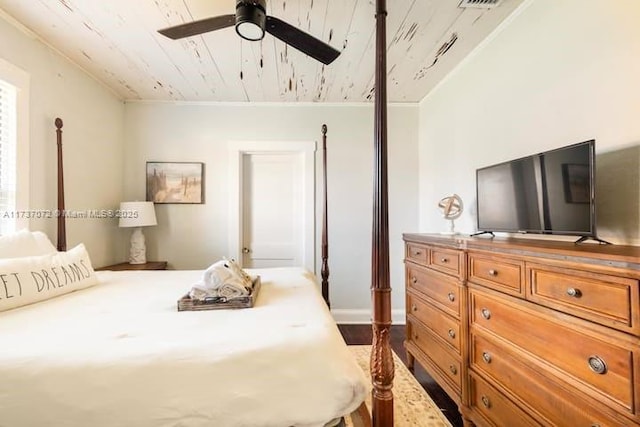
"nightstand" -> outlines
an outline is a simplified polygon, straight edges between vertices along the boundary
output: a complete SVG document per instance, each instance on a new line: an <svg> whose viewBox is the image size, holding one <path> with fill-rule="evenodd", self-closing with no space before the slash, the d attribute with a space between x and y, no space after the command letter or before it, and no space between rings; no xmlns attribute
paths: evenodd
<svg viewBox="0 0 640 427"><path fill-rule="evenodd" d="M149 261L144 264L132 264L125 262L108 266L103 267L96 269L96 271L107 270L117 271L132 270L167 270L167 261Z"/></svg>

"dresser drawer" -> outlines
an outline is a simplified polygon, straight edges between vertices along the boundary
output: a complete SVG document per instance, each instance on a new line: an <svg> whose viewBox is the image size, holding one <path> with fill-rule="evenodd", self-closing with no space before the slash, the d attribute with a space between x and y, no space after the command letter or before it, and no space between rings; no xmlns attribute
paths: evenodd
<svg viewBox="0 0 640 427"><path fill-rule="evenodd" d="M470 372L470 404L472 411L476 411L486 418L484 421L491 420L489 425L501 427L514 426L522 427L535 426L540 426L521 409L493 387L476 375ZM476 425L485 425L485 423L477 422Z"/></svg>
<svg viewBox="0 0 640 427"><path fill-rule="evenodd" d="M614 420L593 407L599 403L591 401L588 405L585 397L578 398L574 393L570 394L556 383L540 373L540 369L534 364L513 353L508 347L501 345L496 341L477 333L471 336L470 367L485 377L491 378L518 397L520 402L538 412L550 425L561 426L628 426L630 420L622 417L618 420Z"/></svg>
<svg viewBox="0 0 640 427"><path fill-rule="evenodd" d="M527 299L567 313L627 332L640 335L640 323L638 318L640 310L638 295L640 285L637 280L584 271L564 269L556 267L527 263Z"/></svg>
<svg viewBox="0 0 640 427"><path fill-rule="evenodd" d="M528 308L526 303L516 302L510 299L482 293L474 290L469 293L471 306L470 321L472 327L491 332L513 343L529 353L543 359L548 367L561 370L566 378L588 386L595 393L628 412L632 412L634 400L633 389L633 350L613 344L609 337L584 332L572 325Z"/></svg>
<svg viewBox="0 0 640 427"><path fill-rule="evenodd" d="M410 243L406 244L406 255L407 259L422 265L427 265L428 249L426 246Z"/></svg>
<svg viewBox="0 0 640 427"><path fill-rule="evenodd" d="M460 278L463 270L464 253L460 251L449 250L445 249L432 248L429 253L429 264L431 268L455 276L456 278Z"/></svg>
<svg viewBox="0 0 640 427"><path fill-rule="evenodd" d="M502 257L492 257L475 254L469 254L469 281L478 284L513 295L520 296L524 296L524 273L524 261L512 260Z"/></svg>
<svg viewBox="0 0 640 427"><path fill-rule="evenodd" d="M425 268L409 264L406 269L407 286L405 287L409 290L415 291L428 298L430 302L447 313L459 319L461 311L461 292L460 285L453 279L440 273L429 270Z"/></svg>
<svg viewBox="0 0 640 427"><path fill-rule="evenodd" d="M462 372L462 365L460 359L453 354L451 350L446 347L427 330L415 322L408 321L408 341L413 344L425 355L431 360L432 364L438 368L440 374L443 375L454 388L457 395L459 396L461 392Z"/></svg>
<svg viewBox="0 0 640 427"><path fill-rule="evenodd" d="M460 348L461 330L459 321L445 314L435 307L412 294L408 292L407 299L408 314L416 319L429 329L435 335L440 338L445 343L450 346L452 350L460 354Z"/></svg>

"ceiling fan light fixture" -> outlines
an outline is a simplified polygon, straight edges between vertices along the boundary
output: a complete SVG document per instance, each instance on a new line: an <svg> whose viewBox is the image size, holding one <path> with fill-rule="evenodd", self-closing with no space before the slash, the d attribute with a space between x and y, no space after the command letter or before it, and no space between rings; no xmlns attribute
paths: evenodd
<svg viewBox="0 0 640 427"><path fill-rule="evenodd" d="M330 64L339 56L340 52L321 40L316 38L284 21L273 16L267 16L266 9L266 0L236 0L236 13L216 16L190 22L159 30L160 34L175 40L193 36L234 26L236 32L241 38L251 41L259 41L263 39L266 32L295 49L326 65Z"/></svg>
<svg viewBox="0 0 640 427"><path fill-rule="evenodd" d="M236 21L235 28L238 35L244 39L251 41L255 41L263 39L265 32L266 15L264 5L264 0L252 1L242 0L238 0L236 6Z"/></svg>
<svg viewBox="0 0 640 427"><path fill-rule="evenodd" d="M251 41L256 41L261 40L264 36L264 30L254 23L249 21L239 22L236 25L236 32L244 39Z"/></svg>

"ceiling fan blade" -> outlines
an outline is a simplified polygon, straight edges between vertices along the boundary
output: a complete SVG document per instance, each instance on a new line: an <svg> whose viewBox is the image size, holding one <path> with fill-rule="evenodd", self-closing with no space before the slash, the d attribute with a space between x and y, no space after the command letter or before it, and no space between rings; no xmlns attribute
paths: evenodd
<svg viewBox="0 0 640 427"><path fill-rule="evenodd" d="M228 27L235 25L235 14L230 14L228 15L223 15L196 21L158 30L159 33L167 37L175 40L200 34Z"/></svg>
<svg viewBox="0 0 640 427"><path fill-rule="evenodd" d="M265 30L277 38L304 53L325 64L329 64L335 60L341 53L329 45L318 39L277 18L271 16L267 16L266 21L266 26Z"/></svg>

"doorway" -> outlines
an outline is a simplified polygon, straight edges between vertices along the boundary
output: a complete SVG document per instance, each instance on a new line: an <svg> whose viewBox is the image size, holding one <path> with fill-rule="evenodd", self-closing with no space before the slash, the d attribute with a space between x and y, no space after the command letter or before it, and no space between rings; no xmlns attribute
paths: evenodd
<svg viewBox="0 0 640 427"><path fill-rule="evenodd" d="M229 254L245 268L257 268L295 266L302 266L315 273L315 142L264 142L234 142L229 144L230 162L230 205Z"/></svg>

